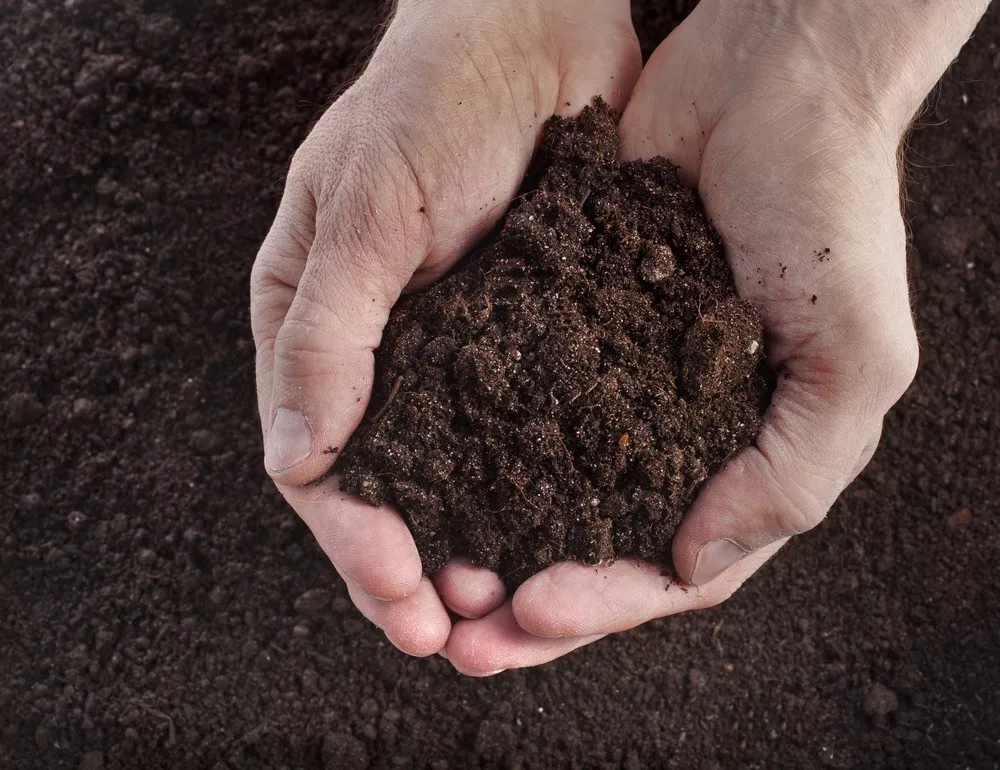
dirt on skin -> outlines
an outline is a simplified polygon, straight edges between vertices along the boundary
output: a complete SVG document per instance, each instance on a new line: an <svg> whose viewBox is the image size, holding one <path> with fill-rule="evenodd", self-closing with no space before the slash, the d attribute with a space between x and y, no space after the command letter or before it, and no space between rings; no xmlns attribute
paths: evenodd
<svg viewBox="0 0 1000 770"><path fill-rule="evenodd" d="M344 584L263 472L247 302L250 265L275 213L288 160L329 97L351 79L384 17L379 2L359 0L174 1L0 1L0 394L0 769L247 768L642 768L817 767L994 768L1000 761L1000 521L996 473L1000 420L1000 6L996 3L938 91L909 142L907 221L911 227L910 273L922 351L922 366L910 391L888 417L878 455L817 530L794 540L729 601L714 609L666 619L603 640L544 667L475 681L461 677L442 658L406 659L351 607ZM691 5L642 0L632 8L647 56Z"/></svg>
<svg viewBox="0 0 1000 770"><path fill-rule="evenodd" d="M669 566L673 532L706 478L755 436L768 400L762 322L755 308L738 297L718 234L712 229L694 191L682 186L676 167L666 161L620 162L616 114L600 100L573 119L551 118L543 135L539 186L508 216L497 243L472 254L458 269L426 291L396 304L376 358L378 375L368 417L340 457L341 487L375 504L391 502L406 516L428 574L458 555L498 572L512 588L556 561L577 560L595 564L633 555Z"/></svg>

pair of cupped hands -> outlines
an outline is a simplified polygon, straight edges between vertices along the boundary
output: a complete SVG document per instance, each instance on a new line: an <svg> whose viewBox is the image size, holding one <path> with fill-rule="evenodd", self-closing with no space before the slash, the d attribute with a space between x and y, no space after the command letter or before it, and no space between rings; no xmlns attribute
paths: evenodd
<svg viewBox="0 0 1000 770"><path fill-rule="evenodd" d="M592 641L658 617L713 606L725 600L792 537L813 527L873 455L885 414L915 376L917 344L908 301L897 151L907 124L949 58L945 52L920 69L890 45L894 20L867 6L851 21L839 2L704 0L643 65L626 0L401 0L363 75L327 111L294 156L277 216L257 258L252 277L252 312L266 469L338 570L355 604L401 651L418 656L440 653L464 674L481 675L547 662ZM517 192L549 116L575 114L599 94L622 114L623 157L667 156L698 191L725 244L739 291L764 313L770 363L781 376L757 440L707 482L675 537L673 580L655 566L626 559L597 568L567 561L536 574L508 597L499 576L458 559L428 579L404 520L390 507L374 508L341 492L330 469L366 411L374 375L374 354L391 309L402 293L418 290L444 274L496 224Z"/></svg>

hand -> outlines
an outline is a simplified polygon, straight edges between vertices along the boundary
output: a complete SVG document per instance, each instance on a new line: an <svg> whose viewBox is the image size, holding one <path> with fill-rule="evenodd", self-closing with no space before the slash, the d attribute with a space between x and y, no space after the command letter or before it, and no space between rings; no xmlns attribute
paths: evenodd
<svg viewBox="0 0 1000 770"><path fill-rule="evenodd" d="M779 383L758 438L707 483L677 532L672 553L680 585L654 566L625 559L602 569L569 562L552 566L520 586L511 603L480 620L459 622L445 651L459 669L479 673L542 663L608 633L625 630L650 619L721 603L793 536L818 525L838 495L869 462L879 440L883 416L910 384L917 366L917 342L908 302L898 152L903 132L923 97L947 64L950 55L932 47L921 69L900 64L907 47L904 24L869 11L871 30L834 4L704 0L654 54L640 78L621 125L626 158L666 156L678 164L688 181L698 188L710 218L723 236L740 294L762 308L768 333L770 364L780 372ZM955 51L964 38L958 24L940 26ZM883 33L894 28L901 34L897 48ZM525 630L537 638L523 643Z"/></svg>
<svg viewBox="0 0 1000 770"><path fill-rule="evenodd" d="M422 577L419 555L402 518L387 508L376 509L339 492L337 478L324 478L365 412L374 376L374 356L391 309L402 291L418 289L442 274L497 222L521 184L544 123L551 115L575 113L597 93L622 108L639 74L641 60L626 0L399 0L397 13L362 77L326 113L293 158L279 212L253 266L251 308L257 352L257 381L267 469L284 496L304 519L346 583L354 602L400 649L414 655L433 654L443 648L452 628L445 606L463 617L479 617L504 601L504 586L494 574L462 564L449 565L431 581Z"/></svg>

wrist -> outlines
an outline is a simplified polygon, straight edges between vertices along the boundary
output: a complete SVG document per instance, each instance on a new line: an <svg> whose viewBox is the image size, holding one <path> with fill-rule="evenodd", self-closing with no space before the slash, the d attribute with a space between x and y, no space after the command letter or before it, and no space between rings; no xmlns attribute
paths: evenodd
<svg viewBox="0 0 1000 770"><path fill-rule="evenodd" d="M735 62L740 71L734 74L733 83L748 76L757 82L757 89L799 87L807 98L819 100L821 110L831 109L896 141L904 134L920 105L969 37L988 5L988 0L875 0L862 6L816 0L715 0L710 4L703 3L710 29L724 30L718 49L723 58Z"/></svg>

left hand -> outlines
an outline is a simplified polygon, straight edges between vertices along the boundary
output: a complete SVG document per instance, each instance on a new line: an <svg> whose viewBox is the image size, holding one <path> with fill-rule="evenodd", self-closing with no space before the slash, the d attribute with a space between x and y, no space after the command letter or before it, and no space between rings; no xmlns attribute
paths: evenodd
<svg viewBox="0 0 1000 770"><path fill-rule="evenodd" d="M258 255L251 277L251 314L257 350L258 403L265 441L264 464L281 493L306 523L342 577L357 608L401 650L412 655L430 655L443 649L452 627L447 609L461 617L481 617L504 601L504 586L495 574L456 559L430 579L423 576L420 555L404 520L389 506L374 508L341 492L329 470L366 411L374 377L374 355L392 307L402 291L422 288L446 271L499 220L522 183L547 117L566 113L600 93L616 108L623 107L641 70L641 58L626 0L397 0L394 17L363 74L327 111L293 158L277 217Z"/></svg>
<svg viewBox="0 0 1000 770"><path fill-rule="evenodd" d="M546 662L609 633L625 630L657 617L713 606L727 599L793 536L817 526L839 494L870 461L879 440L883 417L913 380L919 351L909 306L897 151L910 118L970 30L951 24L951 52L929 57L918 74L884 52L905 51L906 26L893 20L890 1L870 13L871 29L864 29L835 4L800 0L795 14L777 12L784 3L738 3L704 0L648 61L621 123L625 157L665 156L678 164L687 180L698 188L708 214L723 237L740 295L762 308L768 333L770 364L782 375L755 444L736 456L706 484L675 536L672 559L682 584L661 575L661 568L627 559L599 568L565 561L529 579L506 604L483 619L460 621L453 629L444 653L461 672L479 675ZM901 34L896 48L875 33L895 26Z"/></svg>

